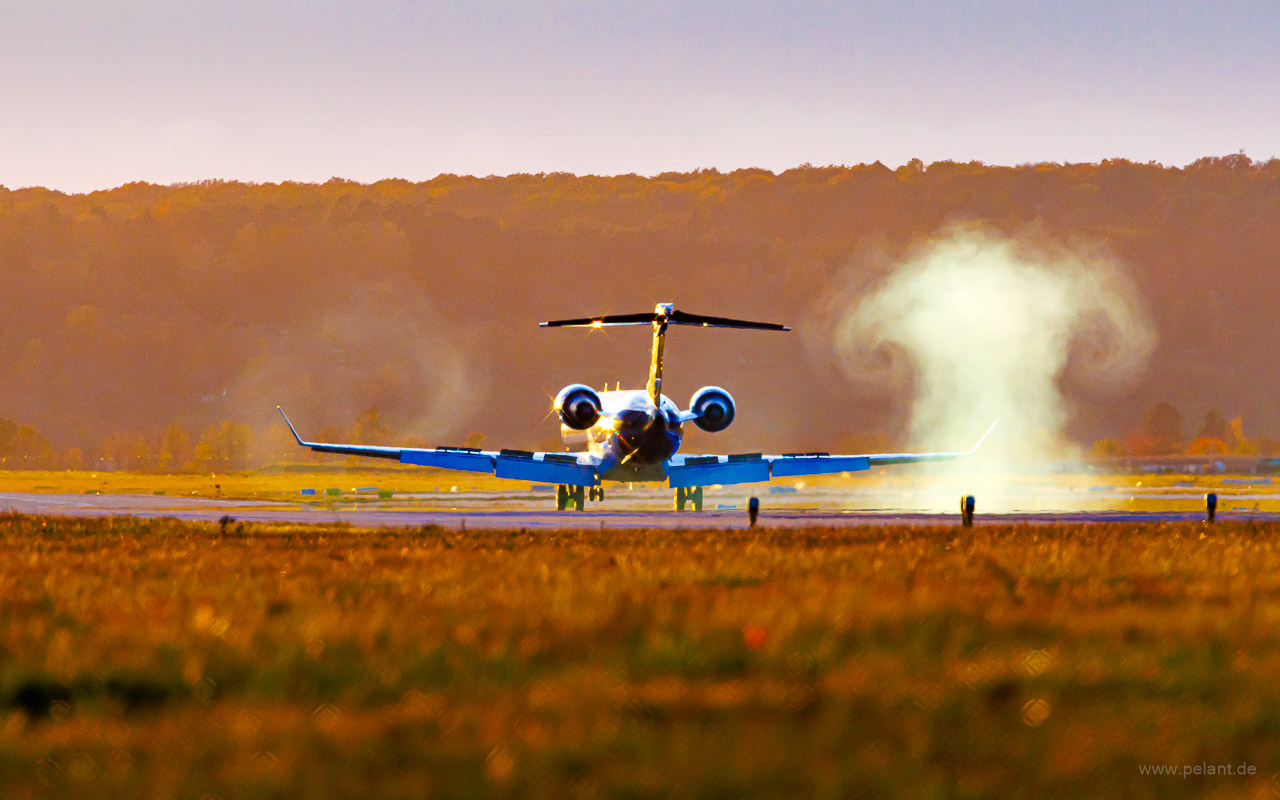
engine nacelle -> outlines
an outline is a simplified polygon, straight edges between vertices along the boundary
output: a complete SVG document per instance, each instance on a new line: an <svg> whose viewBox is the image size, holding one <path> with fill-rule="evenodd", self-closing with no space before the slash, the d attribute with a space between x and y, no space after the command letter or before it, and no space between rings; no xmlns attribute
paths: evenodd
<svg viewBox="0 0 1280 800"><path fill-rule="evenodd" d="M707 432L719 432L725 430L733 421L735 414L735 402L729 393L720 387L708 386L696 391L690 402L690 410L697 414L695 421L698 427Z"/></svg>
<svg viewBox="0 0 1280 800"><path fill-rule="evenodd" d="M565 427L575 430L588 430L601 418L602 407L599 395L591 387L581 384L573 384L562 389L556 398L554 407Z"/></svg>

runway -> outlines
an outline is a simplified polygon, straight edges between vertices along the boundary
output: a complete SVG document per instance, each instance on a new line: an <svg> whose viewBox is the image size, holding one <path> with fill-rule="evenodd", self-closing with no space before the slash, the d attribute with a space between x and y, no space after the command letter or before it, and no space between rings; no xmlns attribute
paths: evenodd
<svg viewBox="0 0 1280 800"><path fill-rule="evenodd" d="M579 529L586 528L733 529L749 527L746 511L740 508L687 512L592 508L586 512L520 509L485 510L448 508L379 507L376 503L355 503L323 507L293 503L135 495L108 495L0 493L0 511L76 517L126 516L214 521L228 515L238 522L340 524L361 528L419 528L435 526L457 529ZM848 527L874 525L959 525L959 514L864 510L809 509L793 506L762 509L758 524L774 527ZM1054 512L977 513L974 524L1040 524L1195 521L1204 519L1204 512L1169 512L1137 513L1116 511ZM1220 512L1217 519L1280 522L1280 513Z"/></svg>

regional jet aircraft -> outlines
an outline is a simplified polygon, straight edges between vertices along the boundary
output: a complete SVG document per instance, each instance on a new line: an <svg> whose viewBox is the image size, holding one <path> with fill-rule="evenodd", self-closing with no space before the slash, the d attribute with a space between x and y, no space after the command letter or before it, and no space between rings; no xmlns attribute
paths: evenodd
<svg viewBox="0 0 1280 800"><path fill-rule="evenodd" d="M653 337L649 379L645 390L597 391L585 384L572 384L561 390L554 402L565 441L587 445L585 452L535 452L507 449L493 451L462 447L411 448L304 442L281 408L281 413L299 445L320 452L391 459L400 463L490 474L514 480L557 484L557 509L584 509L586 499L604 500L604 481L626 482L665 481L674 489L674 509L703 509L703 486L760 482L776 478L859 471L881 466L947 460L973 454L992 429L968 452L842 455L823 453L696 455L678 453L685 423L692 422L706 432L724 431L735 418L735 400L719 386L705 386L693 394L687 410L681 410L663 391L663 359L665 335L671 325L789 331L784 325L700 315L677 310L672 303L659 303L652 313L621 314L543 322L541 327L602 327L652 325Z"/></svg>

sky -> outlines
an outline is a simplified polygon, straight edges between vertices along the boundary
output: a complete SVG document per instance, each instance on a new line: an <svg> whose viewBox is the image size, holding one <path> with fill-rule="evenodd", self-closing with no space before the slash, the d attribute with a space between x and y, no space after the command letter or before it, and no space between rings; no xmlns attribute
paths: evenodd
<svg viewBox="0 0 1280 800"><path fill-rule="evenodd" d="M442 173L485 175L548 172L612 174L760 167L780 171L802 164L904 163L912 158L1010 164L1123 158L1181 166L1203 156L1242 152L1261 160L1280 154L1280 4L1273 2L862 2L654 2L527 0L520 2L424 2L323 0L0 0L0 185L86 192L138 180L164 184L209 179L280 181L427 179Z"/></svg>

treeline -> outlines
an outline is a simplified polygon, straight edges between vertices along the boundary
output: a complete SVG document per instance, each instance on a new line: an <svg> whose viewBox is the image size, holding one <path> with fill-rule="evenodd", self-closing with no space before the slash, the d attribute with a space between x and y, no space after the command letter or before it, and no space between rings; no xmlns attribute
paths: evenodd
<svg viewBox="0 0 1280 800"><path fill-rule="evenodd" d="M207 427L197 438L182 425L170 424L158 435L138 432L108 434L89 447L74 446L58 448L40 431L29 425L19 425L0 417L0 470L31 469L58 470L63 469L76 470L93 469L167 473L241 471L273 461L268 443L257 441L249 425L228 421Z"/></svg>
<svg viewBox="0 0 1280 800"><path fill-rule="evenodd" d="M1238 416L1229 420L1215 409L1208 411L1198 426L1190 427L1185 424L1183 416L1174 406L1166 402L1160 402L1148 409L1140 425L1122 436L1104 438L1093 443L1090 453L1095 458L1164 456L1182 455L1199 458L1223 456L1256 457L1280 458L1280 439L1266 436L1249 437L1245 432L1243 418Z"/></svg>
<svg viewBox="0 0 1280 800"><path fill-rule="evenodd" d="M171 474L187 472L212 473L241 471L278 463L333 462L333 457L300 448L284 425L272 424L261 435L244 423L227 420L211 425L196 434L181 424L171 423L158 432L116 432L107 434L88 447L74 446L58 449L41 431L30 425L21 425L0 417L0 470L29 469L58 470L122 470ZM393 433L380 419L378 409L370 408L360 414L349 429L324 429L321 440L383 445L397 442L407 445L427 446L421 437ZM483 435L476 432L467 439L470 444L482 443Z"/></svg>
<svg viewBox="0 0 1280 800"><path fill-rule="evenodd" d="M240 451L260 452L281 433L273 407L281 402L306 434L346 429L361 411L376 406L391 429L434 443L459 444L468 431L483 430L495 446L534 447L556 437L548 399L567 382L643 384L649 343L643 331L538 332L533 323L549 317L647 309L663 299L697 311L787 322L797 335L677 331L669 342L667 387L682 400L704 383L728 386L739 402L739 419L725 434L690 445L730 449L830 449L848 437L898 435L908 414L900 393L849 383L837 364L827 292L851 274L867 283L919 240L956 221L975 221L1001 232L1103 246L1124 263L1159 328L1159 344L1146 376L1119 396L1101 396L1066 382L1072 435L1082 442L1123 437L1141 425L1144 409L1165 400L1197 420L1214 407L1245 418L1260 436L1280 437L1279 328L1267 298L1280 295L1280 161L1256 162L1241 155L1203 159L1182 169L1126 162L1008 167L915 161L894 171L879 165L606 177L557 174L482 178L443 175L431 181L262 185L222 182L169 186L134 184L78 196L41 189L0 190L0 360L0 415L15 420L24 460L71 452L149 464L235 462ZM210 431L227 422L248 427L251 445L221 451ZM172 441L163 446L170 425L185 432L191 454Z"/></svg>

